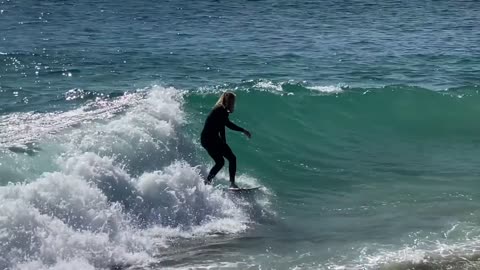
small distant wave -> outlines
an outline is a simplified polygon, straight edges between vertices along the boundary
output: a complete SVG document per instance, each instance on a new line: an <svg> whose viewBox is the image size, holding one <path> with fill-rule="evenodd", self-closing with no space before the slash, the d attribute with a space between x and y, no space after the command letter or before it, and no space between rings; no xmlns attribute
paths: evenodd
<svg viewBox="0 0 480 270"><path fill-rule="evenodd" d="M312 91L321 93L326 95L329 94L336 94L344 92L347 87L340 84L327 86L319 86L311 85L306 82L297 82L292 80L286 81L274 81L262 79L250 80L239 83L233 83L220 85L212 87L203 87L197 90L197 93L217 93L225 91L251 91L268 92L273 94L284 95L307 94L312 92Z"/></svg>
<svg viewBox="0 0 480 270"><path fill-rule="evenodd" d="M278 91L283 91L282 84L283 83L277 83L277 84L271 81L258 81L254 86L255 88L271 90Z"/></svg>
<svg viewBox="0 0 480 270"><path fill-rule="evenodd" d="M340 93L344 91L340 86L307 86L306 88L316 91L324 93Z"/></svg>
<svg viewBox="0 0 480 270"><path fill-rule="evenodd" d="M441 233L443 237L437 239L444 239L432 241L431 238L436 239L431 232L423 234L419 232L411 234L405 241L409 243L400 247L393 245L368 244L361 247L351 247L352 250L357 250L355 257L343 260L338 258L332 259L332 262L326 263L327 268L338 269L359 269L412 270L458 269L477 269L480 265L480 252L478 252L478 245L480 244L479 231L476 225L467 223L458 223ZM452 235L461 236L456 240L450 239Z"/></svg>
<svg viewBox="0 0 480 270"><path fill-rule="evenodd" d="M332 95L354 93L377 93L393 91L400 92L416 91L420 94L425 92L438 93L455 96L460 98L470 96L478 95L480 92L480 85L468 85L440 90L436 89L430 89L413 85L389 85L373 87L355 86L340 82L336 84L328 85L317 85L311 82L290 80L286 81L277 81L265 79L257 79L255 80L246 80L239 83L229 83L208 87L202 87L196 90L195 93L208 94L214 94L226 91L266 92L279 95L298 95L296 94L306 95L313 94Z"/></svg>

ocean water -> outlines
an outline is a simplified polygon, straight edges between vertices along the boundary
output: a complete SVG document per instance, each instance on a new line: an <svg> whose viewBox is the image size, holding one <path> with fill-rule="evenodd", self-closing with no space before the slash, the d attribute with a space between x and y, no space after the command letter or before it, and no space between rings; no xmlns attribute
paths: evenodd
<svg viewBox="0 0 480 270"><path fill-rule="evenodd" d="M254 1L118 1L0 0L0 269L376 269L478 269L480 265L480 127L477 120L480 113L480 2L476 1L411 1L407 0L359 1L262 0ZM263 187L259 192L237 195L222 191L229 179L224 169L211 187L202 184L212 162L198 142L204 119L222 91L235 91L238 104L230 119L253 132L250 140L235 132L227 132L228 142L238 158L238 185Z"/></svg>

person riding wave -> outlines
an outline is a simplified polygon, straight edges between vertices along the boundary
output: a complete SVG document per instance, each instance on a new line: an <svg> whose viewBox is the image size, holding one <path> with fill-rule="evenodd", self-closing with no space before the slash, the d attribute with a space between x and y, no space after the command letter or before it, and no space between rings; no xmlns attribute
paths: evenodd
<svg viewBox="0 0 480 270"><path fill-rule="evenodd" d="M204 147L215 162L215 164L210 171L204 184L210 184L212 180L224 165L224 157L229 161L229 173L231 185L231 188L239 188L235 183L236 167L236 157L227 143L225 133L225 126L232 130L242 132L249 138L251 138L251 133L245 129L236 125L229 120L229 114L234 112L236 96L231 92L224 92L221 96L208 116L201 134L201 145Z"/></svg>

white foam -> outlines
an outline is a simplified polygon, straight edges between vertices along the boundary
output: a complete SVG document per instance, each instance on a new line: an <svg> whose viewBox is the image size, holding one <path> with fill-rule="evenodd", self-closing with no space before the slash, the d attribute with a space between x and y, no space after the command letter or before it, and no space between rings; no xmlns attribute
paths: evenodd
<svg viewBox="0 0 480 270"><path fill-rule="evenodd" d="M58 267L68 262L82 260L97 268L107 267L120 264L140 264L151 259L149 254L154 251L154 246L166 246L166 240L177 237L203 237L217 233L236 233L246 230L249 219L247 214L221 191L204 185L197 168L191 166L184 162L174 162L163 170L143 174L137 179L133 178L120 168L114 165L111 159L99 157L92 153L86 153L78 157L66 159L63 172L48 173L31 183L6 186L0 188L0 199L2 203L0 210L0 240L3 244L0 248L0 254L9 254L0 260L0 268L17 266L21 269L41 268L49 265ZM125 207L130 194L135 194L134 201L137 205L128 212ZM140 214L142 222L138 224L131 219L130 214ZM124 194L127 188L127 196L119 196L118 202L114 202L116 193ZM147 224L147 229L134 229L141 224Z"/></svg>
<svg viewBox="0 0 480 270"><path fill-rule="evenodd" d="M274 90L279 92L283 91L282 84L276 84L271 81L258 81L254 86L254 87L264 89L270 90Z"/></svg>
<svg viewBox="0 0 480 270"><path fill-rule="evenodd" d="M60 261L53 265L45 265L39 261L33 261L26 263L17 265L14 269L23 270L95 270L95 267L93 265L89 264L87 260L79 258L68 261Z"/></svg>
<svg viewBox="0 0 480 270"><path fill-rule="evenodd" d="M0 134L0 148L4 148L32 143L53 134L57 134L68 128L84 125L93 121L110 119L120 113L125 111L128 107L133 106L143 100L144 94L140 92L125 95L121 97L111 100L99 100L88 103L80 108L64 112L40 113L33 112L21 113L14 113L0 116L0 128L2 131Z"/></svg>
<svg viewBox="0 0 480 270"><path fill-rule="evenodd" d="M237 224L241 224L247 221L245 214L230 200L220 191L204 185L197 168L194 168L183 162L174 162L163 170L144 174L138 180L138 187L144 198L155 210L151 214L158 218L161 223L167 226L179 226L187 228L191 228L197 226L203 226L211 221L225 218L233 220ZM240 230L229 227L225 227L225 231L237 232L246 227L241 226Z"/></svg>
<svg viewBox="0 0 480 270"><path fill-rule="evenodd" d="M3 123L20 124L8 134L19 135L24 141L37 140L42 144L54 142L61 145L62 155L53 153L52 160L56 160L55 171L35 177L31 182L0 187L0 254L7 254L0 258L0 268L29 269L90 269L107 268L113 265L144 265L153 259L159 247L168 247L171 240L176 238L207 237L213 234L234 234L247 230L252 223L248 202L240 203L220 190L203 184L199 168L183 160L181 151L187 144L179 139L178 128L186 121L183 109L183 92L172 88L153 87L148 93L134 93L129 102L123 99L107 101L103 107L97 100L95 106L87 105L69 112L48 114L19 114L2 118ZM116 118L110 117L112 110L118 112ZM62 133L54 136L49 135L52 130ZM5 135L7 145L14 140ZM79 123L74 127L70 124L61 122Z"/></svg>
<svg viewBox="0 0 480 270"><path fill-rule="evenodd" d="M327 93L331 94L335 93L339 93L343 92L343 89L339 86L335 86L331 85L333 86L311 86L307 87L308 89L316 91L323 93Z"/></svg>
<svg viewBox="0 0 480 270"><path fill-rule="evenodd" d="M109 100L97 100L72 111L47 113L18 113L0 116L0 151L6 153L0 157L1 161L0 172L5 176L12 176L7 181L25 178L31 178L32 174L42 170L42 166L37 166L44 163L43 169L51 167L52 159L63 152L71 153L94 152L117 157L133 167L137 166L140 171L152 168L157 163L171 160L173 156L177 155L178 141L175 135L175 128L184 123L183 100L183 92L172 88L165 88L158 86L152 86L147 92L139 91ZM15 152L31 155L41 154L41 159L30 161L31 157L24 157L20 155L8 153L8 149ZM144 163L151 163L149 167Z"/></svg>
<svg viewBox="0 0 480 270"><path fill-rule="evenodd" d="M0 260L0 268L4 269L21 264L49 265L53 265L60 261L66 261L78 258L85 260L97 267L108 267L115 264L128 264L143 261L148 257L144 251L148 249L141 240L137 242L129 236L136 234L128 226L120 207L116 204L110 204L100 190L79 178L59 173L48 173L43 177L31 183L13 185L0 188L0 196L2 203L0 211L0 222L1 240L0 253L4 255Z"/></svg>
<svg viewBox="0 0 480 270"><path fill-rule="evenodd" d="M112 120L106 124L98 123L86 129L77 129L65 137L72 151L78 150L82 152L93 151L102 155L115 156L130 167L129 169L149 170L162 165L166 165L178 155L178 137L175 131L177 127L185 122L185 115L182 109L183 101L183 92L172 88L164 88L155 85L142 101L137 104L120 117Z"/></svg>

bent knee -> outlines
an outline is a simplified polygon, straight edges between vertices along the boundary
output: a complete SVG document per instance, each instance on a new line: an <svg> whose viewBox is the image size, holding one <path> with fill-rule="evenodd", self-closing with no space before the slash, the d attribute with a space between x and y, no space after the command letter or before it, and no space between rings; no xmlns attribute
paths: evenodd
<svg viewBox="0 0 480 270"><path fill-rule="evenodd" d="M227 158L230 164L231 163L235 163L236 161L236 156L234 155L232 155Z"/></svg>
<svg viewBox="0 0 480 270"><path fill-rule="evenodd" d="M216 166L220 166L220 167L224 166L225 162L223 158L219 159L215 161L216 162Z"/></svg>

